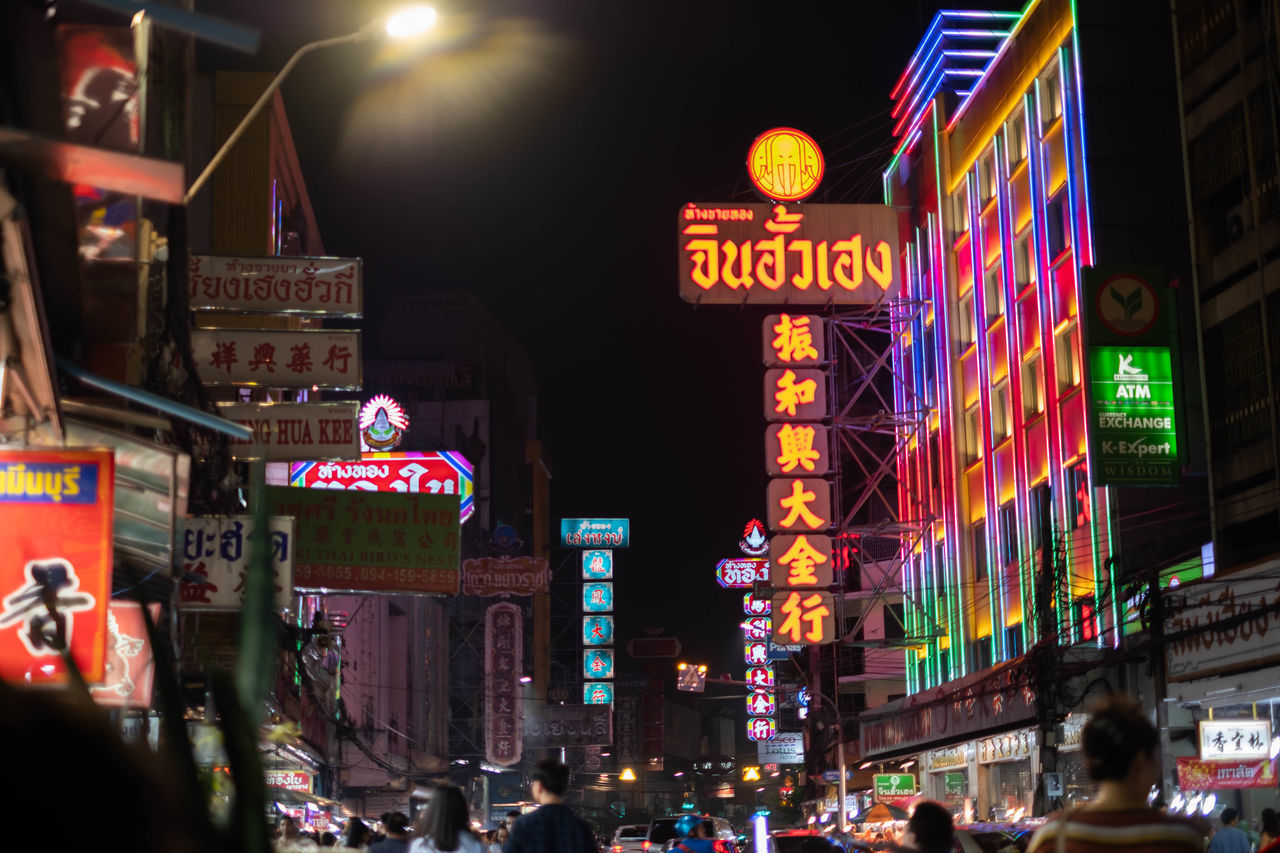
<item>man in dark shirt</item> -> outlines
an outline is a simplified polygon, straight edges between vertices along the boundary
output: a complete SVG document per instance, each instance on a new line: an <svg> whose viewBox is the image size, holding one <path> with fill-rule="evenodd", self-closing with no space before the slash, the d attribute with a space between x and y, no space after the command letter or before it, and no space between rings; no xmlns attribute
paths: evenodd
<svg viewBox="0 0 1280 853"><path fill-rule="evenodd" d="M369 847L369 853L407 853L409 845L408 826L408 818L405 814L398 812L382 814L382 820L386 836L384 840L375 843Z"/></svg>
<svg viewBox="0 0 1280 853"><path fill-rule="evenodd" d="M511 826L510 833L502 853L597 853L598 849L592 829L564 804L564 795L568 787L570 771L566 765L553 759L540 761L532 775L530 791L539 808L532 812L524 815Z"/></svg>

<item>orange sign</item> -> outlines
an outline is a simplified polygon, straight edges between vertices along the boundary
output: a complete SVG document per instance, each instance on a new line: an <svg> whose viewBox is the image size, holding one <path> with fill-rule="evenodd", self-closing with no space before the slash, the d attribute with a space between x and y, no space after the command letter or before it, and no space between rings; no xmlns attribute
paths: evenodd
<svg viewBox="0 0 1280 853"><path fill-rule="evenodd" d="M795 533L826 530L833 525L831 494L831 483L825 479L807 478L784 478L770 480L767 490L768 510L768 526L773 531Z"/></svg>
<svg viewBox="0 0 1280 853"><path fill-rule="evenodd" d="M777 644L791 644L802 643L821 644L835 642L834 596L826 592L806 592L792 590L774 595L772 605L775 613L773 641Z"/></svg>
<svg viewBox="0 0 1280 853"><path fill-rule="evenodd" d="M801 421L819 421L827 416L826 372L816 369L806 369L776 368L765 371L765 397L764 404L766 421L794 420Z"/></svg>
<svg viewBox="0 0 1280 853"><path fill-rule="evenodd" d="M796 535L776 535L770 541L770 585L776 588L800 587L823 588L830 586L833 581L832 543L829 536L818 534L800 534Z"/></svg>
<svg viewBox="0 0 1280 853"><path fill-rule="evenodd" d="M816 366L826 361L825 335L822 317L813 315L773 314L766 317L763 325L764 343L764 363L770 366Z"/></svg>
<svg viewBox="0 0 1280 853"><path fill-rule="evenodd" d="M747 160L748 174L754 186L765 197L778 201L800 201L815 191L823 176L824 162L820 148L810 136L794 128L780 127L767 131L756 138L749 150Z"/></svg>

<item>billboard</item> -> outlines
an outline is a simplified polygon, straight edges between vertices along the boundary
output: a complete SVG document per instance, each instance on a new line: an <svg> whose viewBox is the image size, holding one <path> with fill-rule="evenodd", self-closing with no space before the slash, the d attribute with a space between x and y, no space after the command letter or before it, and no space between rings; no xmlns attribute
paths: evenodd
<svg viewBox="0 0 1280 853"><path fill-rule="evenodd" d="M0 679L39 685L64 681L66 674L59 648L66 647L87 681L95 683L104 679L112 566L114 456L111 450L0 450Z"/></svg>
<svg viewBox="0 0 1280 853"><path fill-rule="evenodd" d="M769 573L769 560L761 558L728 558L718 561L716 569L716 581L723 588L752 588L756 582L764 583L768 581Z"/></svg>
<svg viewBox="0 0 1280 853"><path fill-rule="evenodd" d="M268 486L268 506L273 513L296 518L294 578L295 588L376 592L457 594L459 590L460 541L457 499L451 496L408 493L400 494Z"/></svg>
<svg viewBox="0 0 1280 853"><path fill-rule="evenodd" d="M561 547L572 548L629 548L629 519L565 518L561 520Z"/></svg>
<svg viewBox="0 0 1280 853"><path fill-rule="evenodd" d="M189 305L192 310L246 313L295 314L358 318L362 316L362 261L358 259L319 257L248 257L191 255L189 262Z"/></svg>
<svg viewBox="0 0 1280 853"><path fill-rule="evenodd" d="M585 704L579 705L532 705L525 710L523 732L525 746L533 749L609 745L613 742L612 707L606 704Z"/></svg>
<svg viewBox="0 0 1280 853"><path fill-rule="evenodd" d="M369 452L361 454L359 463L296 462L290 468L290 485L298 487L458 496L460 521L466 521L474 512L474 480L472 464L460 453L455 451L439 451L425 452L408 451L404 452Z"/></svg>
<svg viewBox="0 0 1280 853"><path fill-rule="evenodd" d="M757 762L763 765L772 764L804 764L804 735L800 732L777 732L771 740L757 744Z"/></svg>
<svg viewBox="0 0 1280 853"><path fill-rule="evenodd" d="M244 604L250 553L250 540L255 534L253 516L197 516L186 519L182 542L182 560L183 578L179 592L184 610L215 610L240 611ZM268 551L273 572L274 600L278 609L288 608L293 597L294 518L271 515L268 519Z"/></svg>
<svg viewBox="0 0 1280 853"><path fill-rule="evenodd" d="M503 596L516 595L525 596L548 592L551 578L551 571L547 560L543 558L498 556L464 560L462 571L462 594L480 596Z"/></svg>
<svg viewBox="0 0 1280 853"><path fill-rule="evenodd" d="M1091 404L1094 474L1098 485L1176 485L1180 477L1178 454L1176 401L1170 350L1166 347L1089 346Z"/></svg>
<svg viewBox="0 0 1280 853"><path fill-rule="evenodd" d="M332 390L360 390L361 384L360 335L355 331L304 330L264 330L197 328L191 331L193 357L200 379L207 386L247 386L309 388Z"/></svg>
<svg viewBox="0 0 1280 853"><path fill-rule="evenodd" d="M509 603L497 603L486 609L485 630L485 743L486 759L491 763L505 767L518 763L522 756L522 701L520 677L523 671L522 647L523 637L523 615L520 606Z"/></svg>
<svg viewBox="0 0 1280 853"><path fill-rule="evenodd" d="M681 298L691 303L824 305L835 304L872 304L899 296L902 276L898 268L898 216L886 205L794 205L776 204L688 203L677 214L677 239L679 258L679 290Z"/></svg>
<svg viewBox="0 0 1280 853"><path fill-rule="evenodd" d="M358 404L345 402L323 403L218 403L219 415L247 427L254 433L249 440L229 439L232 455L237 460L264 459L268 461L323 460L360 460L360 447L356 425Z"/></svg>

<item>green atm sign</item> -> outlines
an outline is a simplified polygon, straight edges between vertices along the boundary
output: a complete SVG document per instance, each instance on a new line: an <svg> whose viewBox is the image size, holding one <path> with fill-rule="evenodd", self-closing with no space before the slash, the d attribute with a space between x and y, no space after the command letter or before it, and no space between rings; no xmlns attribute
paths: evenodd
<svg viewBox="0 0 1280 853"><path fill-rule="evenodd" d="M1179 482L1179 469L1174 388L1170 351L1167 347L1091 346L1089 352L1092 427L1094 456L1092 468L1099 485L1170 485Z"/></svg>
<svg viewBox="0 0 1280 853"><path fill-rule="evenodd" d="M898 798L914 796L916 792L916 778L914 774L875 774L873 778L875 794L876 798Z"/></svg>

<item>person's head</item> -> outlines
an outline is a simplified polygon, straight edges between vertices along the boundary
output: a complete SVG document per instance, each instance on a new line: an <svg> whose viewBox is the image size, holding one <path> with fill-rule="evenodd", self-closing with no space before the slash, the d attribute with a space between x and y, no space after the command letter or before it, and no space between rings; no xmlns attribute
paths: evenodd
<svg viewBox="0 0 1280 853"><path fill-rule="evenodd" d="M460 788L451 784L437 786L425 811L419 828L422 835L431 840L436 848L443 851L453 851L458 849L460 836L470 832L468 807L464 794Z"/></svg>
<svg viewBox="0 0 1280 853"><path fill-rule="evenodd" d="M1158 732L1143 712L1140 705L1126 696L1114 693L1094 709L1082 732L1082 746L1089 776L1096 782L1119 782L1135 791L1144 793L1159 780L1160 770L1157 754L1159 738Z"/></svg>
<svg viewBox="0 0 1280 853"><path fill-rule="evenodd" d="M1237 810L1230 807L1226 807L1221 814L1221 820L1224 826L1234 826L1238 820L1239 814Z"/></svg>
<svg viewBox="0 0 1280 853"><path fill-rule="evenodd" d="M512 826L517 819L521 816L521 812L518 810L511 810L507 812L505 824L508 829Z"/></svg>
<svg viewBox="0 0 1280 853"><path fill-rule="evenodd" d="M386 833L388 837L397 838L402 838L406 837L409 824L409 820L407 816L400 812L385 813L381 818Z"/></svg>
<svg viewBox="0 0 1280 853"><path fill-rule="evenodd" d="M294 839L298 837L298 829L295 821L293 817L289 815L283 815L279 818L277 826L280 839Z"/></svg>
<svg viewBox="0 0 1280 853"><path fill-rule="evenodd" d="M505 826L499 826L495 832L495 840L500 843L504 843L509 835L509 829Z"/></svg>
<svg viewBox="0 0 1280 853"><path fill-rule="evenodd" d="M699 816L687 814L677 819L674 826L675 833L677 838L702 838L706 837L703 821Z"/></svg>
<svg viewBox="0 0 1280 853"><path fill-rule="evenodd" d="M353 817L348 820L346 827L344 841L345 846L354 848L366 845L371 835L369 828L363 821L358 818Z"/></svg>
<svg viewBox="0 0 1280 853"><path fill-rule="evenodd" d="M1269 807L1263 809L1260 814L1260 818L1262 831L1266 832L1270 837L1275 838L1280 837L1280 813L1275 809Z"/></svg>
<svg viewBox="0 0 1280 853"><path fill-rule="evenodd" d="M538 763L531 777L531 792L535 801L543 804L560 802L568 788L570 775L570 770L567 765L557 760L548 758L543 760Z"/></svg>
<svg viewBox="0 0 1280 853"><path fill-rule="evenodd" d="M321 834L319 841L319 847L337 847L337 837L331 832L326 831Z"/></svg>
<svg viewBox="0 0 1280 853"><path fill-rule="evenodd" d="M951 850L954 840L954 830L951 812L943 805L930 801L919 802L908 821L904 840L906 844L923 853L940 853Z"/></svg>

